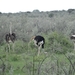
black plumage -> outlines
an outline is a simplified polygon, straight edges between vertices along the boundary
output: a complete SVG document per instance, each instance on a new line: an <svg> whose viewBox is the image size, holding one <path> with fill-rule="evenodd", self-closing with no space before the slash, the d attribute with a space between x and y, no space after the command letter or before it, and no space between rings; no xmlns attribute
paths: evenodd
<svg viewBox="0 0 75 75"><path fill-rule="evenodd" d="M70 39L75 39L75 35L71 35Z"/></svg>
<svg viewBox="0 0 75 75"><path fill-rule="evenodd" d="M11 33L7 34L6 34L5 38L6 42L10 43L8 42L14 42L16 38L16 37L15 33L9 34Z"/></svg>
<svg viewBox="0 0 75 75"><path fill-rule="evenodd" d="M39 35L34 37L34 41L36 41L36 45L39 46L41 45L43 49L44 47L45 41L44 37L43 37Z"/></svg>

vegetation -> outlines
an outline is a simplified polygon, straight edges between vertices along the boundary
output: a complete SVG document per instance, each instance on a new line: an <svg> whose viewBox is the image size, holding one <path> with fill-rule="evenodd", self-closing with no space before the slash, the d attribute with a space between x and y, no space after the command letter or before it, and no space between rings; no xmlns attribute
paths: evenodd
<svg viewBox="0 0 75 75"><path fill-rule="evenodd" d="M74 26L75 20L75 10L73 9L68 9L66 12L65 10L59 11L53 11L41 12L38 10L34 10L33 12L27 11L29 12L10 13L1 13L0 16L0 75L75 75L75 53L74 49L73 42L70 38L70 34L71 35L75 33L75 24ZM35 35L40 35L44 36L46 43L45 41L45 46L44 50L42 49L41 48L41 52L39 56L37 56L37 49L34 45L33 42L30 42L30 38ZM12 26L12 31L16 33L15 50L15 52L13 52L12 46L12 42L11 45L11 49L9 53L8 51L8 47L6 42L5 41L5 34L8 33L9 33L10 29L10 21Z"/></svg>

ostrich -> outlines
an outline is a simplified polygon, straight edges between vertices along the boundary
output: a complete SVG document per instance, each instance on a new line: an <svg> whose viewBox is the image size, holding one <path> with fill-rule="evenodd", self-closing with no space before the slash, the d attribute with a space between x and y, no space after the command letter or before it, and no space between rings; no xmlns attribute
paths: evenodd
<svg viewBox="0 0 75 75"><path fill-rule="evenodd" d="M74 44L74 51L75 49L75 35L71 35L70 38L73 42Z"/></svg>
<svg viewBox="0 0 75 75"><path fill-rule="evenodd" d="M8 45L9 50L10 52L10 43L13 43L13 52L14 50L14 43L16 38L16 34L12 32L11 28L11 24L10 26L10 33L7 33L5 37L5 39Z"/></svg>
<svg viewBox="0 0 75 75"><path fill-rule="evenodd" d="M13 52L14 50L14 42L16 38L16 37L15 33L10 34L9 32L7 35L6 33L5 39L8 44L9 49L10 51L10 43L13 43Z"/></svg>
<svg viewBox="0 0 75 75"><path fill-rule="evenodd" d="M75 35L71 35L70 39L71 38L73 40L75 40Z"/></svg>
<svg viewBox="0 0 75 75"><path fill-rule="evenodd" d="M33 37L30 39L34 41L34 45L38 48L38 57L40 53L40 49L43 48L44 48L45 41L44 37L43 37L39 35Z"/></svg>

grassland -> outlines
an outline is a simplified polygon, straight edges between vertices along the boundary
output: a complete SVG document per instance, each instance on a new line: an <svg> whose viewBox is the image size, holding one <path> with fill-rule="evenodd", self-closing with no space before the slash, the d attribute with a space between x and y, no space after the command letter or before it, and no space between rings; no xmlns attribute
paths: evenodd
<svg viewBox="0 0 75 75"><path fill-rule="evenodd" d="M68 51L65 53L59 53L55 51L52 51L49 47L48 49L48 44L46 45L47 47L45 47L43 51L41 48L41 52L39 56L37 56L37 48L34 46L33 41L28 47L28 43L26 43L22 41L19 41L19 40L15 42L15 52L12 51L12 43L11 45L11 49L9 53L8 51L7 44L5 44L1 46L0 47L0 75L75 75L75 66L74 68L75 62L75 51L71 50L73 51Z"/></svg>
<svg viewBox="0 0 75 75"><path fill-rule="evenodd" d="M70 9L68 10L57 11L53 11L41 12L36 10L32 12L27 12L9 13L1 13L0 11L0 75L75 75L75 57L74 44L72 40L70 38L71 35L75 33L75 9ZM46 41L44 50L41 49L41 52L39 56L37 56L37 49L34 45L33 42L29 43L30 38L35 35L40 35L44 36L45 40ZM10 27L12 24L12 33L13 31L16 35L15 47L14 50L15 50L13 53L12 45L11 43L11 48L9 52L8 51L8 47L5 41L5 35L10 32Z"/></svg>

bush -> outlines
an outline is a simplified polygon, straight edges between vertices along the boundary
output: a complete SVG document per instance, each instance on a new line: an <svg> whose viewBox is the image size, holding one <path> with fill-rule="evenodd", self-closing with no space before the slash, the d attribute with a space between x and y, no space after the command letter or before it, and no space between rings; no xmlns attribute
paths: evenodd
<svg viewBox="0 0 75 75"><path fill-rule="evenodd" d="M55 15L52 13L48 15L50 16L49 17L51 18Z"/></svg>
<svg viewBox="0 0 75 75"><path fill-rule="evenodd" d="M15 52L19 54L20 53L24 53L28 48L27 43L24 42L19 40L15 42Z"/></svg>
<svg viewBox="0 0 75 75"><path fill-rule="evenodd" d="M73 49L73 45L70 40L70 39L65 36L62 34L62 35L56 32L53 32L53 33L49 35L48 39L49 41L49 45L51 50L57 53L66 53L68 51L72 51Z"/></svg>

